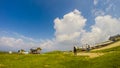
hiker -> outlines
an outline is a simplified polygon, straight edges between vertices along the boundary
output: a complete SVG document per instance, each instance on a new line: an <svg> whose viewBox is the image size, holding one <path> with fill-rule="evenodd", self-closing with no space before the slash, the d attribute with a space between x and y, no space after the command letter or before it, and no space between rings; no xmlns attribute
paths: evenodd
<svg viewBox="0 0 120 68"><path fill-rule="evenodd" d="M86 44L87 46L87 50L89 53L90 49L90 45Z"/></svg>
<svg viewBox="0 0 120 68"><path fill-rule="evenodd" d="M77 49L74 45L73 50L75 57L77 54Z"/></svg>

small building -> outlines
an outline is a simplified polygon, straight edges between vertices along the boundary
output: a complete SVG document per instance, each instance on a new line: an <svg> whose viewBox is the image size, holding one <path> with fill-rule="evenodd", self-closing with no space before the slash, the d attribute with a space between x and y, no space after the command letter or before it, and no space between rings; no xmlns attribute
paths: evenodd
<svg viewBox="0 0 120 68"><path fill-rule="evenodd" d="M22 53L25 52L25 50L23 49L22 49L18 50L19 55L20 54L24 54Z"/></svg>
<svg viewBox="0 0 120 68"><path fill-rule="evenodd" d="M111 36L109 39L109 40L114 41L114 42L120 40L120 35L118 34L114 36Z"/></svg>
<svg viewBox="0 0 120 68"><path fill-rule="evenodd" d="M37 48L31 48L30 51L31 54L40 54L42 49L39 47Z"/></svg>

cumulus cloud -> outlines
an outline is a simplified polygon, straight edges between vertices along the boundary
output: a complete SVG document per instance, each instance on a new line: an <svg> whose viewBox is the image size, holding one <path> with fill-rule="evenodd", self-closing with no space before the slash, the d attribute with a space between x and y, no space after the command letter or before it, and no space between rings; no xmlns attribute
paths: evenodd
<svg viewBox="0 0 120 68"><path fill-rule="evenodd" d="M21 49L21 48L25 49L29 49L33 47L41 47L44 51L59 50L70 50L72 49L74 45L76 45L80 46L86 44L86 43L91 45L97 43L104 41L106 41L109 37L113 35L120 34L120 18L116 18L110 15L99 15L95 17L95 24L92 25L90 30L89 31L84 29L87 24L86 23L87 19L83 17L81 12L79 10L75 9L75 10L64 15L63 18L59 19L61 18L56 18L54 21L55 37L53 39L43 40L40 41L30 38L17 34L13 33L15 35L13 36L2 36L6 34L1 34L0 39L0 49L6 49L4 48L10 49L10 48L14 50ZM4 32L7 33L9 32Z"/></svg>
<svg viewBox="0 0 120 68"><path fill-rule="evenodd" d="M38 45L40 48L40 45L39 45L40 41L39 42L35 42L38 40L34 41L32 40L34 39L26 37L22 35L14 33L14 32L0 31L0 50L8 51L9 50L16 51L20 49L24 49L28 51L30 48L34 47L38 47Z"/></svg>
<svg viewBox="0 0 120 68"><path fill-rule="evenodd" d="M0 45L6 45L12 47L15 45L19 45L17 44L21 45L24 44L22 39L17 39L10 37L3 37L1 38L0 39Z"/></svg>
<svg viewBox="0 0 120 68"><path fill-rule="evenodd" d="M81 33L82 31L83 33L83 28L85 25L86 20L81 14L81 12L75 9L74 11L64 15L63 18L63 19L56 18L54 21L55 24L54 27L56 31L55 34L57 40L59 41L72 40L79 37Z"/></svg>
<svg viewBox="0 0 120 68"><path fill-rule="evenodd" d="M95 45L93 44L98 43L108 40L109 37L117 34L120 34L119 25L120 27L120 19L118 18L113 17L110 15L100 15L96 17L95 18L95 24L91 26L89 27L91 27L90 31L88 31L82 28L86 27L85 26L86 20L81 14L79 14L79 18L76 18L77 17L72 16L72 17L69 17L69 14L72 15L71 14L75 12L73 11L63 16L63 19L58 19L60 18L55 19L55 28L56 32L55 34L57 42L57 45L55 46L65 48L67 49L72 48L73 45L75 45L77 44L74 43L78 43L77 45L79 45L80 46L86 44ZM74 17L76 19L71 19L71 18ZM78 26L73 25L75 24ZM76 14L75 15L78 17ZM77 24L79 23L80 25ZM76 20L78 19L78 21ZM72 22L72 26L71 24ZM60 42L61 41L63 42Z"/></svg>
<svg viewBox="0 0 120 68"><path fill-rule="evenodd" d="M50 51L55 49L55 45L56 41L54 40L44 40L39 44L41 48L45 51Z"/></svg>
<svg viewBox="0 0 120 68"><path fill-rule="evenodd" d="M113 18L113 17L109 15L104 15L106 16L97 16L95 19L95 24L91 26L91 31L89 32L85 32L82 37L81 40L81 41L83 44L86 43L90 44L97 43L107 40L108 40L109 37L117 34L120 34L120 29L119 31L120 27L119 28L120 24L120 19L118 18Z"/></svg>
<svg viewBox="0 0 120 68"><path fill-rule="evenodd" d="M71 49L73 46L75 42L75 40L79 39L81 34L82 34L83 31L84 33L84 29L83 29L85 26L85 22L88 20L86 19L82 16L80 11L76 9L75 10L71 12L64 15L62 19L56 18L54 21L55 26L54 24L55 32L55 41L56 39L55 47L56 49L67 50Z"/></svg>
<svg viewBox="0 0 120 68"><path fill-rule="evenodd" d="M101 43L100 42L108 40L109 37L120 33L119 27L120 25L120 20L119 18L115 18L110 15L99 15L96 17L95 18L95 24L91 26L89 27L91 27L90 31L85 30L84 28L86 24L86 19L82 16L80 11L76 10L74 10L74 11L64 15L62 19L56 18L54 21L55 24L54 27L56 31L55 32L55 37L54 41L50 41L50 40L46 42L45 42L42 44L41 45L45 46L46 49L47 45L50 50L50 48L54 50L55 49L63 50L72 49L73 45L76 45L81 46L85 44L95 45L93 44L97 43Z"/></svg>
<svg viewBox="0 0 120 68"><path fill-rule="evenodd" d="M6 49L5 50L7 49L4 47L9 47L7 51L9 50L16 51L20 49L23 49L28 50L33 47L37 47L38 45L39 44L31 41L29 41L29 42L20 38L10 37L0 37L0 49L2 50ZM2 48L1 49L1 47L2 47Z"/></svg>
<svg viewBox="0 0 120 68"><path fill-rule="evenodd" d="M75 40L77 40L84 31L83 29L85 25L85 22L88 20L86 19L82 16L80 11L76 9L75 10L64 15L62 19L58 18L57 17L54 21L55 26L54 24L55 34L55 38L52 40L46 40L41 42L43 43L40 43L40 46L46 50L49 50L47 51L52 50L68 50L72 49L73 46L75 42Z"/></svg>

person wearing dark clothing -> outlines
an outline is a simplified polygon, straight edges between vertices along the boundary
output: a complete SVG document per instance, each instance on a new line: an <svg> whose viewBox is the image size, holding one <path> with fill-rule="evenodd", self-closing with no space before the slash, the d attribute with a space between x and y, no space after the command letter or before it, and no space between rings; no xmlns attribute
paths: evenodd
<svg viewBox="0 0 120 68"><path fill-rule="evenodd" d="M89 53L90 49L90 45L87 44L87 50Z"/></svg>
<svg viewBox="0 0 120 68"><path fill-rule="evenodd" d="M77 55L77 49L74 45L73 51L75 56Z"/></svg>

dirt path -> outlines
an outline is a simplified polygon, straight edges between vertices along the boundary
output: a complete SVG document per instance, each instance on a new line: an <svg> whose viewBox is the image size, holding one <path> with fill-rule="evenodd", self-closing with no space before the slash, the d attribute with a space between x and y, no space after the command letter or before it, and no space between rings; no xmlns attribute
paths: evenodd
<svg viewBox="0 0 120 68"><path fill-rule="evenodd" d="M106 53L87 53L81 52L76 55L81 56L89 56L87 57L93 58L101 56L105 54Z"/></svg>
<svg viewBox="0 0 120 68"><path fill-rule="evenodd" d="M91 50L93 51L102 50L111 48L115 47L120 46L120 42L116 42L116 43L109 45L108 46L97 49Z"/></svg>

